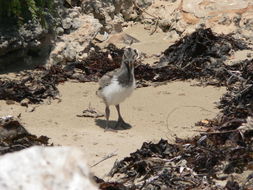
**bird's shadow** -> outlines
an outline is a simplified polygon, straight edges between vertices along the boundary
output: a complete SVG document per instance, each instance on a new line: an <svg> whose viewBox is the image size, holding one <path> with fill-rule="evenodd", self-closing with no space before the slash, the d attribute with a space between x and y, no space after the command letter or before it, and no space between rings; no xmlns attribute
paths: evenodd
<svg viewBox="0 0 253 190"><path fill-rule="evenodd" d="M114 127L117 123L117 121L108 121L109 129L118 130L126 130L132 128L132 126L128 123L125 124L124 128L119 128L115 129ZM106 120L102 119L96 119L95 121L96 125L104 129L106 128Z"/></svg>

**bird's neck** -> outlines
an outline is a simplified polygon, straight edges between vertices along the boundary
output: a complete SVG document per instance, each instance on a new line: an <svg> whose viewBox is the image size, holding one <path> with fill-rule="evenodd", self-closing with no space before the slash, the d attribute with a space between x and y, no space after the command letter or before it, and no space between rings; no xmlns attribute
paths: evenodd
<svg viewBox="0 0 253 190"><path fill-rule="evenodd" d="M130 65L126 64L122 63L121 70L119 77L119 81L120 81L126 85L127 86L131 85L134 81L134 68L129 66Z"/></svg>
<svg viewBox="0 0 253 190"><path fill-rule="evenodd" d="M121 71L124 72L126 72L129 77L130 78L134 76L134 67L132 66L127 65L129 64L122 63L121 67Z"/></svg>

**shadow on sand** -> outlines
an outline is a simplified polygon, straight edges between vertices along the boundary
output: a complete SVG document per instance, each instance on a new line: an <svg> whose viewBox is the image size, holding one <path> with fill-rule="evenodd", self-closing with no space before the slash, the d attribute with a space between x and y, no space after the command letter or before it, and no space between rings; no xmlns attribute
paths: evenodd
<svg viewBox="0 0 253 190"><path fill-rule="evenodd" d="M132 126L128 123L127 122L125 126L124 124L124 129L123 127L115 129L114 127L117 123L117 121L110 121L108 122L109 128L109 129L114 130L118 130L116 131L121 130L126 130L132 128ZM96 119L95 121L97 126L98 126L104 129L106 128L106 120L102 119Z"/></svg>

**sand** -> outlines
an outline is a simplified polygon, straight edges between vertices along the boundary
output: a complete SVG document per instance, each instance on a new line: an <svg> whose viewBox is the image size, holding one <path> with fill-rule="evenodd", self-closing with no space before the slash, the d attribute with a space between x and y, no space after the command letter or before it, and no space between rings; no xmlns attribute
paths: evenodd
<svg viewBox="0 0 253 190"><path fill-rule="evenodd" d="M121 159L142 146L142 142L151 141L156 142L162 138L166 139L173 143L174 135L183 138L190 137L198 133L194 130L201 130L193 125L194 123L202 119L214 117L218 111L215 107L214 101L218 101L225 90L221 88L191 86L192 82L173 82L166 85L155 87L148 87L135 90L132 96L125 101L121 106L123 118L133 127L127 130L115 132L104 132L104 118L95 119L91 118L77 117L82 111L90 106L101 112L104 112L104 106L100 99L94 95L97 88L97 83L79 83L67 82L59 86L62 101L54 100L49 104L45 103L40 105L32 112L30 112L34 106L27 108L21 106L17 103L13 105L7 105L4 101L0 101L0 116L8 114L18 116L21 112L21 120L25 127L32 133L38 135L47 135L55 145L79 146L87 155L88 163L91 166L99 161L109 154L115 152L117 155L90 169L98 176L102 177L109 171L116 159ZM111 120L117 120L117 115L115 108L111 106ZM109 124L114 124L113 121Z"/></svg>
<svg viewBox="0 0 253 190"><path fill-rule="evenodd" d="M225 88L203 87L193 86L197 81L180 82L179 81L156 87L149 87L136 89L131 97L126 100L121 106L121 111L124 119L132 126L130 129L116 132L104 132L104 118L96 119L92 118L76 117L84 110L91 107L100 112L104 112L104 105L99 98L95 95L98 85L95 83L78 83L69 81L58 86L62 101L54 100L50 102L47 100L43 103L39 105L31 105L27 108L21 106L17 103L8 106L5 101L0 101L0 116L7 115L12 115L17 116L21 113L21 120L24 125L32 134L48 136L54 145L62 145L79 147L86 153L88 163L91 167L91 171L97 176L102 177L108 173L117 159L121 159L140 148L143 142L149 141L156 142L163 138L173 143L175 136L185 138L195 136L200 128L193 126L196 122L203 119L215 117L218 112L215 104L221 96L225 92ZM152 63L155 59L154 54L159 54L168 47L170 42L165 38L165 34L161 33L156 33L152 36L149 35L150 31L144 30L144 26L137 25L126 29L125 32L138 39L141 42L132 45L149 56L144 62ZM115 124L117 117L116 109L111 106L111 120L110 125ZM93 167L92 166L111 153L115 153L115 156ZM115 43L120 46L116 39Z"/></svg>

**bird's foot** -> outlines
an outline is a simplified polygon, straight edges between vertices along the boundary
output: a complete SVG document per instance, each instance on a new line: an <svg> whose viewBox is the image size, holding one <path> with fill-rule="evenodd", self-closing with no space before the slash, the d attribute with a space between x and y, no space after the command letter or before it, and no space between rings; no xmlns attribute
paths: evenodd
<svg viewBox="0 0 253 190"><path fill-rule="evenodd" d="M129 124L126 123L123 119L119 119L115 126L114 125L114 129L122 129L120 130L125 129L129 129L130 128Z"/></svg>

